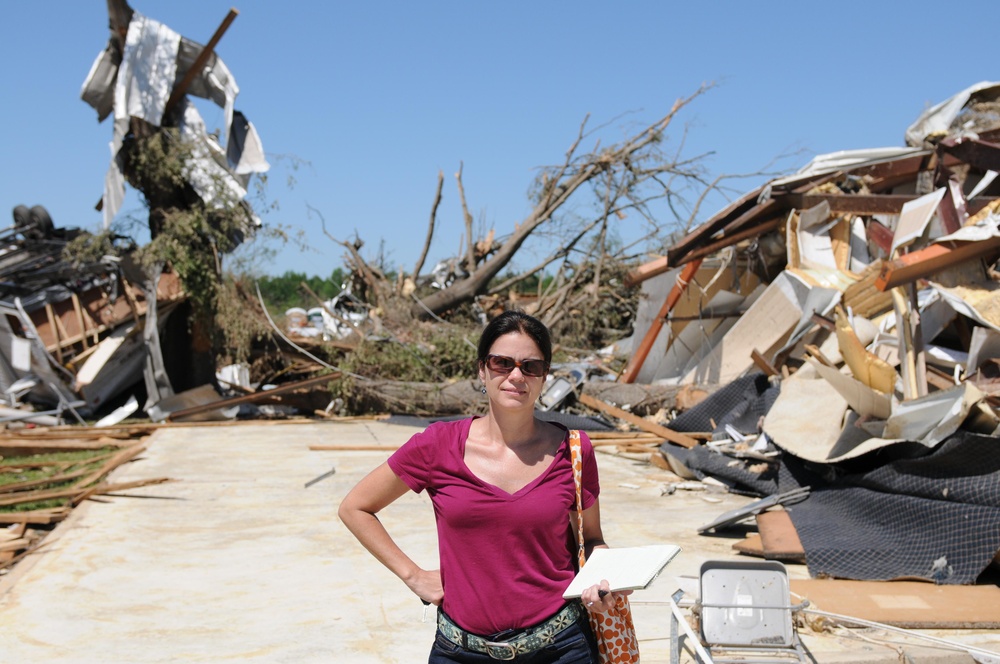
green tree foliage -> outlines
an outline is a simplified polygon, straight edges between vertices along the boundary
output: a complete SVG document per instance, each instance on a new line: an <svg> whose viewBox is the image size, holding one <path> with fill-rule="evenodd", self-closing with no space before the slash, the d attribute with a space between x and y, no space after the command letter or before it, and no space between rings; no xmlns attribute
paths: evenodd
<svg viewBox="0 0 1000 664"><path fill-rule="evenodd" d="M339 294L346 283L348 276L341 267L333 269L329 277L308 276L304 273L288 271L279 276L263 276L258 281L261 293L270 313L275 317L283 316L284 312L293 307L308 309L320 305L302 286L304 282L309 289L323 300L327 301Z"/></svg>

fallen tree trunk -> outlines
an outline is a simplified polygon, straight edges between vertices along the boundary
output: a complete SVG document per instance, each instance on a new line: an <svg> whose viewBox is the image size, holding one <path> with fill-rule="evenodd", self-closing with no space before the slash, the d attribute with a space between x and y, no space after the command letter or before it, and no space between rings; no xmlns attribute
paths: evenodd
<svg viewBox="0 0 1000 664"><path fill-rule="evenodd" d="M465 380L449 383L408 382L385 380L365 380L355 382L349 410L356 413L383 412L427 416L483 413L486 409L486 397L482 393L478 381Z"/></svg>
<svg viewBox="0 0 1000 664"><path fill-rule="evenodd" d="M710 388L701 388L689 386L625 383L606 381L589 381L583 385L583 393L598 400L618 407L640 417L646 417L654 415L663 409L685 410L693 405L687 397L693 392L699 392L706 397Z"/></svg>

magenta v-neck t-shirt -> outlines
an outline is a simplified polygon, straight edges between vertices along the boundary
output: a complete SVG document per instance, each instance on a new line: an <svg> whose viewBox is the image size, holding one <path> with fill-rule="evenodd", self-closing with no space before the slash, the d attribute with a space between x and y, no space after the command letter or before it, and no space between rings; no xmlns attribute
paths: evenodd
<svg viewBox="0 0 1000 664"><path fill-rule="evenodd" d="M426 489L434 507L438 533L441 576L444 590L443 609L461 628L479 635L490 635L509 629L523 628L545 620L564 605L562 594L575 574L575 535L570 528L570 516L575 510L575 492L567 434L549 467L538 477L513 495L480 479L465 465L464 454L472 418L455 421L434 423L408 441L387 460L390 468L409 488L418 493ZM591 507L599 495L598 470L592 444L585 433L581 432L583 470L582 497L584 510Z"/></svg>

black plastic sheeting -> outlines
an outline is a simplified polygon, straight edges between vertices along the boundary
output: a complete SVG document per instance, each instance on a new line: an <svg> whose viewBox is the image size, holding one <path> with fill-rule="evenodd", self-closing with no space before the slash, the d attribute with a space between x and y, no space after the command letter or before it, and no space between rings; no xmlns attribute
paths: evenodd
<svg viewBox="0 0 1000 664"><path fill-rule="evenodd" d="M765 374L757 372L735 380L712 394L697 405L677 417L668 424L668 428L681 432L712 432L724 435L727 423L744 435L758 434L761 420L775 402L780 391L780 384L771 382ZM736 461L732 458L704 446L699 446L689 449L665 442L659 449L682 462L699 480L710 476L726 484L732 493L766 496L777 492L777 463L766 470L760 473L761 460Z"/></svg>
<svg viewBox="0 0 1000 664"><path fill-rule="evenodd" d="M866 469L831 475L831 467L808 463L787 454L783 456L779 482L781 492L808 485L812 488L808 499L788 509L805 551L810 575L862 580L887 580L910 577L930 580L940 584L974 584L1000 548L1000 439L961 431L921 458L900 459Z"/></svg>
<svg viewBox="0 0 1000 664"><path fill-rule="evenodd" d="M660 451L673 457L685 465L699 481L710 476L726 485L731 493L755 496L767 496L778 492L778 463L769 463L763 472L758 471L763 462L756 460L736 460L732 457L718 452L701 445L689 449L665 442L659 447Z"/></svg>
<svg viewBox="0 0 1000 664"><path fill-rule="evenodd" d="M681 414L668 424L668 428L680 432L703 432L724 433L727 424L732 426L742 434L755 434L760 432L761 418L771 409L780 392L780 383L772 383L764 373L756 372L735 380L712 394L697 405Z"/></svg>
<svg viewBox="0 0 1000 664"><path fill-rule="evenodd" d="M785 452L761 473L761 461L736 459L702 445L689 449L665 442L660 449L686 465L699 480L710 476L726 484L732 492L763 497L810 486L808 499L787 507L804 549L810 576L865 580L920 578L942 584L973 584L989 566L1000 547L1000 438L960 431L931 450L917 443L900 443L839 464L811 463ZM723 433L727 423L743 434L759 433L759 423L777 398L779 387L761 373L737 379L670 423L671 430Z"/></svg>

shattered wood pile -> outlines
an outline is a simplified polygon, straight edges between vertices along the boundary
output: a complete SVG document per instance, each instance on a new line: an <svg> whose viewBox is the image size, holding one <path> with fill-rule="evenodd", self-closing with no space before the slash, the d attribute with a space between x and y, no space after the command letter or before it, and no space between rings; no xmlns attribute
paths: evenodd
<svg viewBox="0 0 1000 664"><path fill-rule="evenodd" d="M109 482L108 477L114 470L138 457L146 448L144 440L148 431L145 427L117 428L66 428L28 429L0 437L0 573L47 544L44 538L54 525L68 517L75 506L88 499L97 499L101 496L116 495L134 488L167 482L170 478L153 478L122 483Z"/></svg>
<svg viewBox="0 0 1000 664"><path fill-rule="evenodd" d="M698 440L695 446L664 437L661 454L696 477L720 480L732 491L763 497L760 503L706 525L704 532L723 532L737 524L755 523L758 532L733 545L740 553L807 565L812 577L859 581L922 579L941 585L996 584L1000 546L1000 278L995 265L1000 252L1000 117L996 112L1000 83L981 83L926 111L906 133L907 147L851 151L819 156L794 175L773 181L741 197L631 276L644 292L632 353L621 382L719 386L703 402L663 424L672 431ZM993 615L976 624L996 628Z"/></svg>

